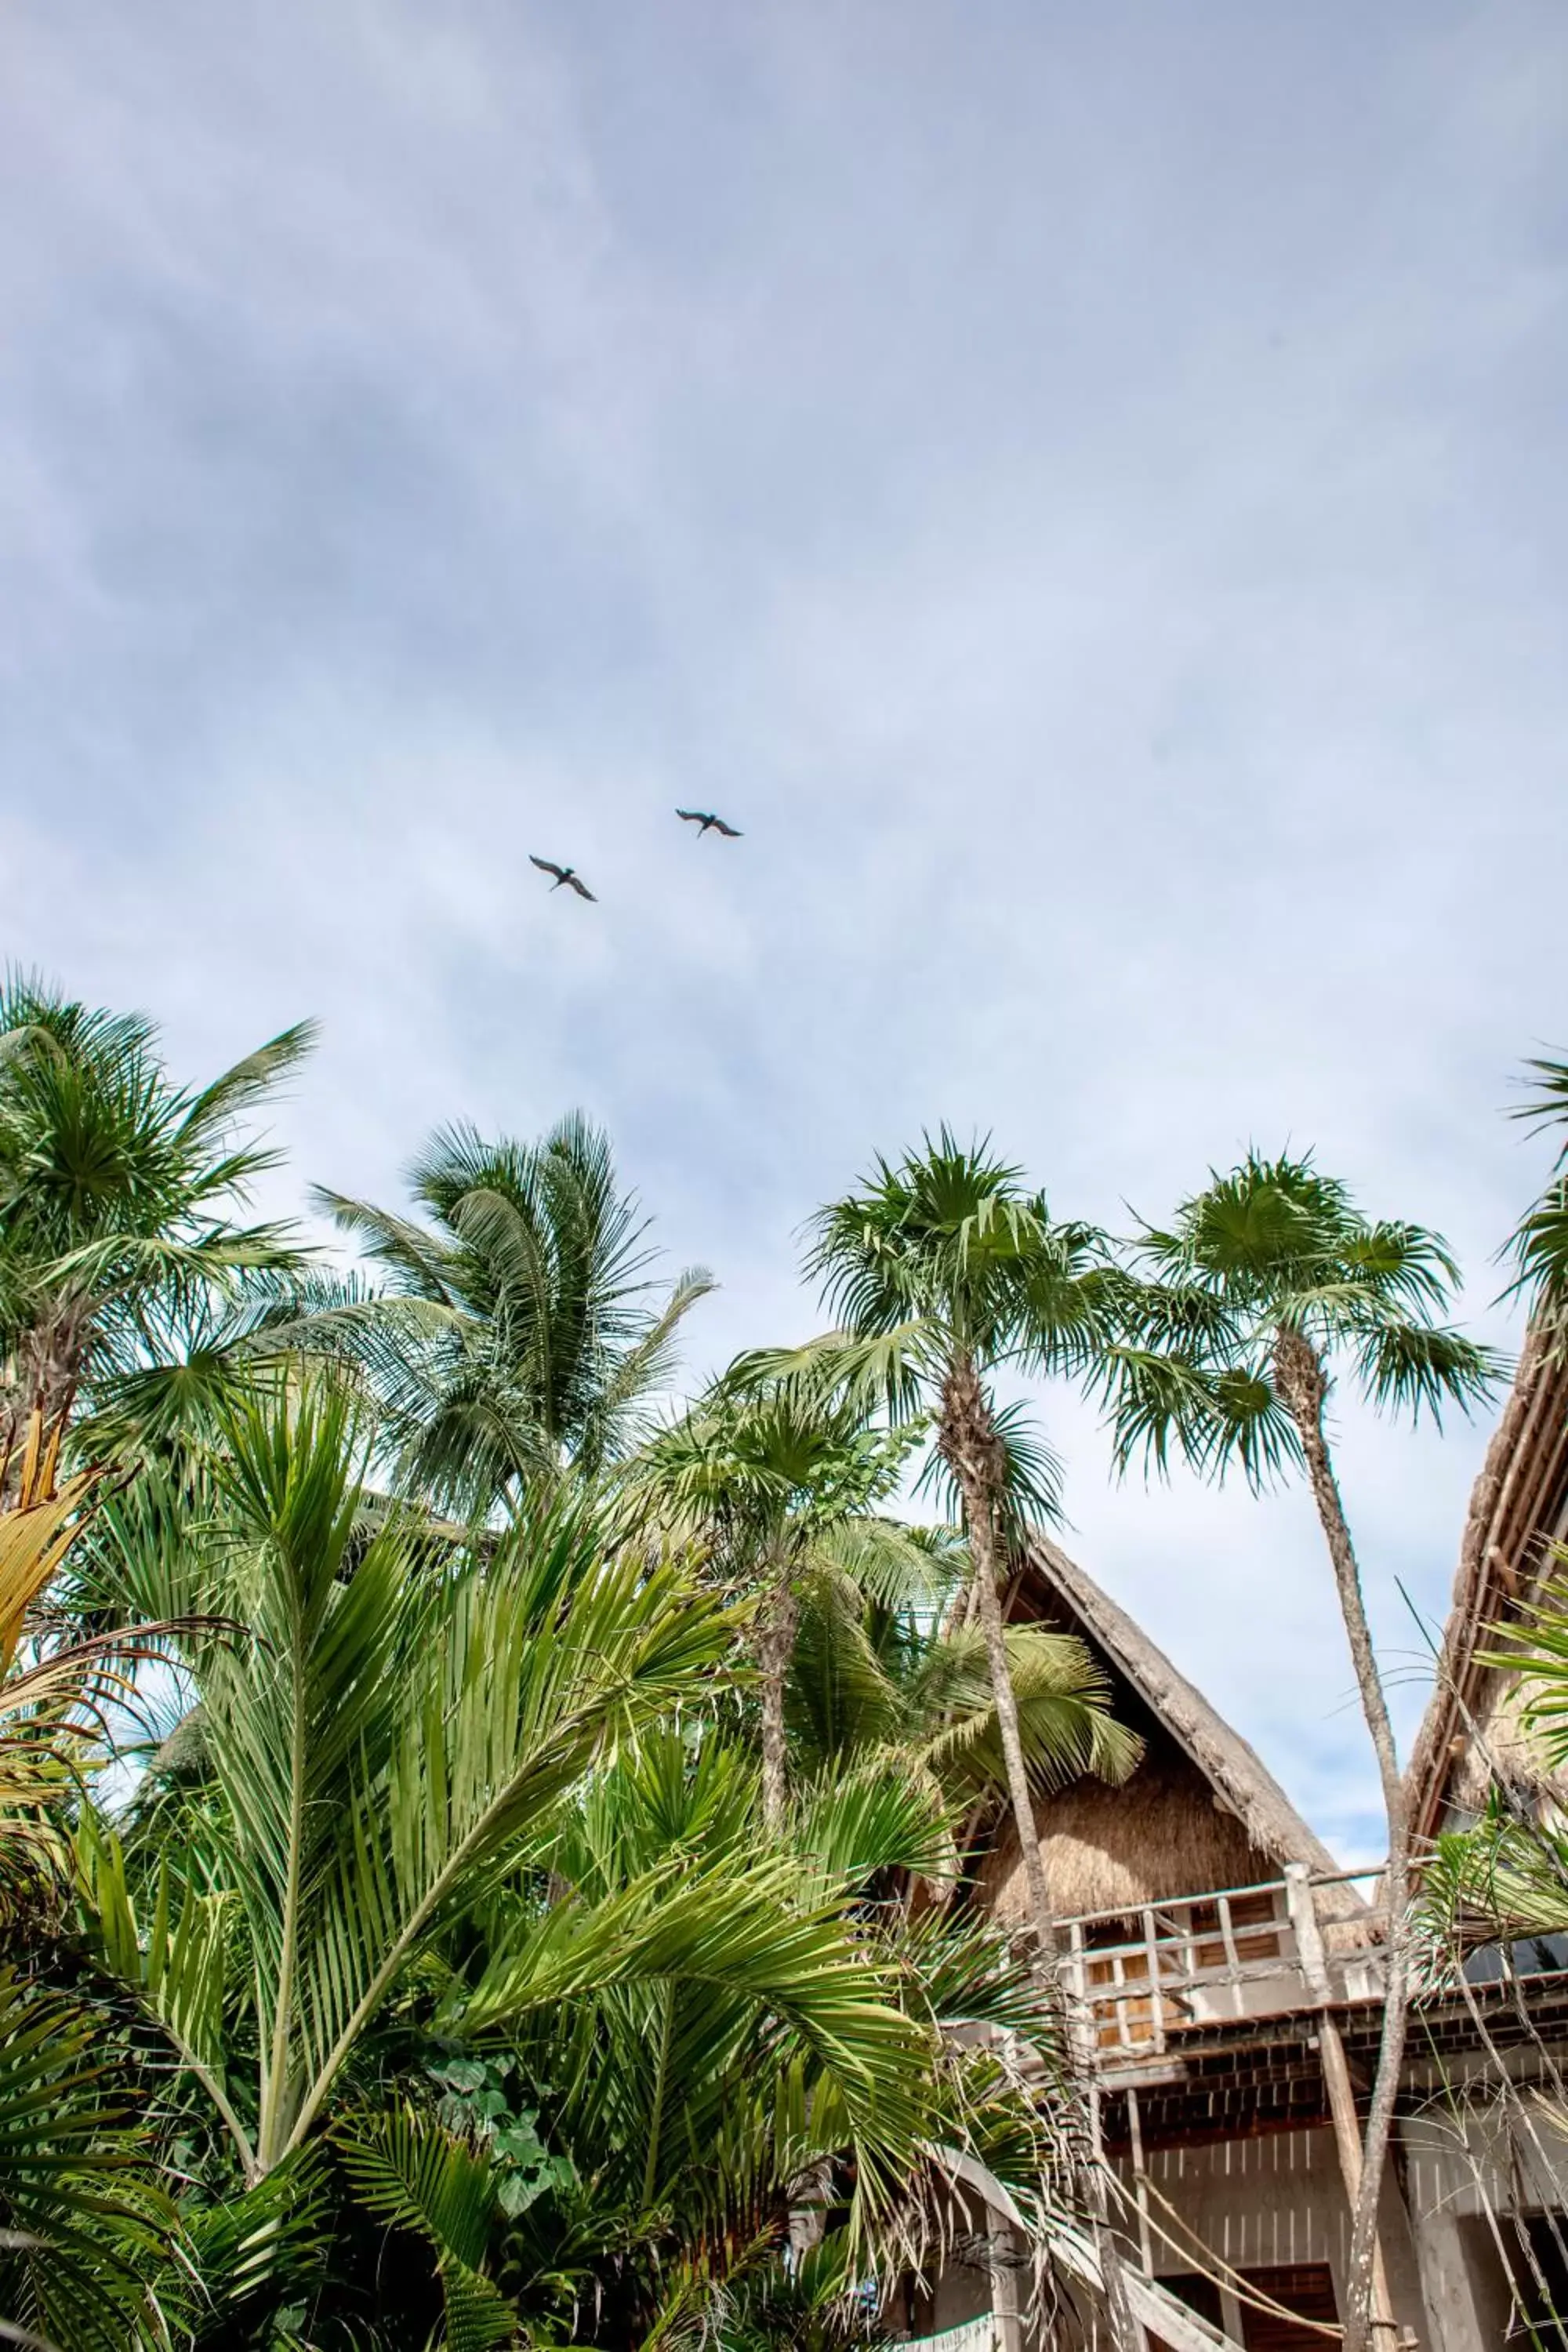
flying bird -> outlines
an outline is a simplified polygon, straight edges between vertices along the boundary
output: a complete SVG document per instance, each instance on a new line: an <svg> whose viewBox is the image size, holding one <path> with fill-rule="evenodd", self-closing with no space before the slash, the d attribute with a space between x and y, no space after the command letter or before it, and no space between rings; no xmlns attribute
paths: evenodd
<svg viewBox="0 0 1568 2352"><path fill-rule="evenodd" d="M590 891L571 866L563 866L531 854L531 861L538 869L553 877L552 890L564 885L570 886L583 899L596 903L595 895Z"/></svg>
<svg viewBox="0 0 1568 2352"><path fill-rule="evenodd" d="M710 829L715 830L723 837L731 839L742 837L740 831L726 823L714 814L678 809L676 813L683 821L696 823L700 828L700 838Z"/></svg>

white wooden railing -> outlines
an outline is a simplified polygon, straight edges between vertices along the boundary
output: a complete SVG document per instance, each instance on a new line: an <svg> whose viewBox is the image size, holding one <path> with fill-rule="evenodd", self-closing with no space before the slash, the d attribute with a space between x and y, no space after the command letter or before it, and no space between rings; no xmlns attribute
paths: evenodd
<svg viewBox="0 0 1568 2352"><path fill-rule="evenodd" d="M1061 1922L1063 1972L1097 2061L1109 2067L1163 2053L1173 2038L1196 2026L1288 2013L1329 1995L1341 2000L1372 1998L1381 1990L1377 1913L1369 1908L1351 1918L1325 1919L1320 1891L1331 1885L1374 1884L1377 1873L1362 1871L1313 1879L1300 1869L1279 1880L1165 1899L1127 1911L1085 1915Z"/></svg>

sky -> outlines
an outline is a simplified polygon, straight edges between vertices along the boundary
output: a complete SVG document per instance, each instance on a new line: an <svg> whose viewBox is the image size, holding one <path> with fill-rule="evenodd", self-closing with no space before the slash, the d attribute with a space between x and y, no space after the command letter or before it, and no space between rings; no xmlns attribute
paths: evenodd
<svg viewBox="0 0 1568 2352"><path fill-rule="evenodd" d="M1311 1147L1370 1209L1440 1226L1464 1260L1471 1328L1516 1339L1491 1255L1547 1171L1547 1150L1506 1118L1524 1056L1568 1043L1561 917L1568 751L1568 18L1555 0L1060 5L1062 0L662 0L658 8L504 0L7 0L0 27L0 950L93 1001L147 1009L193 1079L309 1013L322 1043L276 1122L291 1157L274 1205L300 1206L310 1180L395 1202L407 1158L442 1118L531 1136L575 1106L605 1123L674 1267L701 1261L722 1286L690 1322L689 1375L817 1325L796 1276L803 1218L938 1121L990 1134L1068 1215L1155 1217L1248 1145ZM1308 1499L1113 1485L1092 1413L1049 1394L1041 1419L1068 1460L1068 1546L1244 1731L1347 1861L1377 1852L1376 1784ZM1407 1737L1486 1428L1414 1437L1336 1400L1343 1481ZM529 853L578 865L598 903L549 892ZM695 839L675 805L719 809L744 837Z"/></svg>

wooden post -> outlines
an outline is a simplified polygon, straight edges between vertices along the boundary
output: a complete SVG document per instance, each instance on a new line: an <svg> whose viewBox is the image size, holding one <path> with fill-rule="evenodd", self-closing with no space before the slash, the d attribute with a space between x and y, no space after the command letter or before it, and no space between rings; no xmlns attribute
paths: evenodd
<svg viewBox="0 0 1568 2352"><path fill-rule="evenodd" d="M1363 2144L1348 2064L1337 2024L1325 2009L1319 2019L1320 2044L1342 2171L1348 2204L1353 2212L1360 2191L1363 2160ZM1382 2352L1396 2352L1402 2339L1394 2314L1380 2236L1373 2248L1373 2339Z"/></svg>
<svg viewBox="0 0 1568 2352"><path fill-rule="evenodd" d="M1128 2113L1130 2146L1134 2175L1135 2196L1138 2216L1141 2263L1144 2273L1151 2277L1153 2273L1152 2242L1149 2221L1147 2190L1144 2174L1144 2153L1142 2137L1140 2105L1136 2087L1130 2084L1125 2094Z"/></svg>
<svg viewBox="0 0 1568 2352"><path fill-rule="evenodd" d="M1222 1892L1217 1898L1218 1916L1222 1940L1226 1958L1226 1976L1232 1990L1232 2005L1235 2015L1239 2019L1244 2013L1240 1962L1235 1940L1228 1895Z"/></svg>
<svg viewBox="0 0 1568 2352"><path fill-rule="evenodd" d="M1310 2000L1319 2006L1326 2005L1332 1998L1325 1952L1307 1865L1299 1862L1286 1864L1285 1878L1288 1911L1295 1937L1299 1965Z"/></svg>
<svg viewBox="0 0 1568 2352"><path fill-rule="evenodd" d="M1165 2048L1162 1969L1154 1914L1151 1907L1143 1907L1142 1915L1147 1968L1150 1979L1153 2042L1156 2053L1163 2053Z"/></svg>

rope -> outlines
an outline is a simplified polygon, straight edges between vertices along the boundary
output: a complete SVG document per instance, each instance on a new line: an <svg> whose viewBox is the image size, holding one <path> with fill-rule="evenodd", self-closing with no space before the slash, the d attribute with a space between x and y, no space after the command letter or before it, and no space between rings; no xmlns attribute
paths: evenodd
<svg viewBox="0 0 1568 2352"><path fill-rule="evenodd" d="M1142 2169L1134 2175L1139 2186L1152 2195L1192 2243L1185 2246L1157 2221L1144 2215L1149 2226L1173 2252L1182 2255L1198 2273L1234 2296L1236 2300L1268 2316L1285 2319L1334 2343L1343 2344L1344 2331L1340 2324L1306 2319L1258 2289L1206 2246ZM1115 2190L1125 2209L1131 2202L1125 2186L1110 2174ZM1194 2246L1202 2259L1192 2262Z"/></svg>

